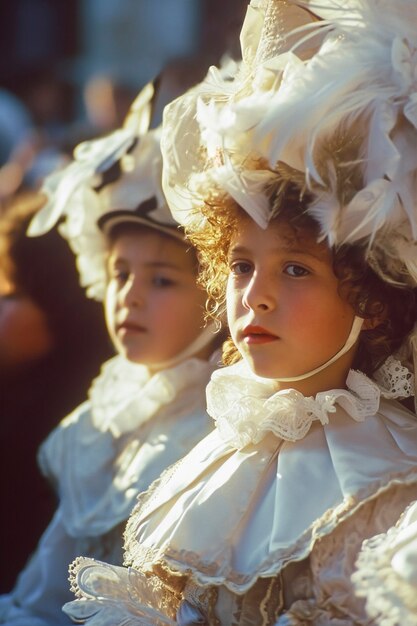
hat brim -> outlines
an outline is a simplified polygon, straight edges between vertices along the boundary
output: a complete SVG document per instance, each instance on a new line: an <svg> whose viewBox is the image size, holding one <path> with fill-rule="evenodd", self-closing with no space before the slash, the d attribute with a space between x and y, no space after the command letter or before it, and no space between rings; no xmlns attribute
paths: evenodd
<svg viewBox="0 0 417 626"><path fill-rule="evenodd" d="M163 233L180 241L184 241L185 235L181 229L172 225L164 224L156 221L149 217L140 216L128 210L114 210L103 215L98 219L97 224L100 230L108 237L109 237L116 226L123 224L135 224L145 226Z"/></svg>

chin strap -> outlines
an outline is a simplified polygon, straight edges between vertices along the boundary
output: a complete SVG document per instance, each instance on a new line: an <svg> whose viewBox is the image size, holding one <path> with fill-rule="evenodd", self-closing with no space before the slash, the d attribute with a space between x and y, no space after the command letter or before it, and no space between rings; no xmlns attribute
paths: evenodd
<svg viewBox="0 0 417 626"><path fill-rule="evenodd" d="M350 333L344 345L336 354L323 364L312 370L299 376L283 378L275 378L279 382L294 382L306 379L318 373L331 365L350 350L357 340L361 331L364 320L355 315Z"/></svg>
<svg viewBox="0 0 417 626"><path fill-rule="evenodd" d="M155 372L174 367L181 362L191 357L199 352L213 341L215 337L215 324L212 322L206 326L198 336L182 351L174 357L163 362L150 365L148 368L151 372Z"/></svg>

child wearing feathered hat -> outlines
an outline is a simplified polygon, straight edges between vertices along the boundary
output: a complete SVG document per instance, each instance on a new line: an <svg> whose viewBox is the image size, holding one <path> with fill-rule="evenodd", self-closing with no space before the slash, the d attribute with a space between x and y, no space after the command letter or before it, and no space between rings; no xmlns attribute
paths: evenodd
<svg viewBox="0 0 417 626"><path fill-rule="evenodd" d="M148 486L163 470L190 450L213 427L205 409L205 387L216 364L209 360L219 340L212 327L204 325L205 291L196 284L198 262L194 251L168 210L161 188L160 129L147 131L153 89L149 85L134 103L124 127L105 138L82 144L76 149L74 161L64 170L52 175L44 184L50 201L31 223L30 234L34 236L46 231L63 215L60 231L68 240L76 256L82 283L90 295L103 300L109 334L119 354L104 364L98 378L93 381L88 400L62 421L43 444L40 453L40 463L44 473L56 489L59 501L55 515L43 535L35 553L20 576L14 590L0 600L0 624L68 624L68 618L61 610L62 604L71 598L68 583L68 565L80 552L121 565L123 527L135 503L137 494Z"/></svg>

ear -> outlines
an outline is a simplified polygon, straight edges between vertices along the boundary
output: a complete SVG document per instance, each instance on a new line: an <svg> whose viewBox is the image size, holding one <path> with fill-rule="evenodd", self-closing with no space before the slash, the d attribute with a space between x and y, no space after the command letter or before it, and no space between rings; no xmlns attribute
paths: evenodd
<svg viewBox="0 0 417 626"><path fill-rule="evenodd" d="M363 323L362 330L372 330L378 326L380 322L381 321L374 317L367 317L369 318L363 320Z"/></svg>
<svg viewBox="0 0 417 626"><path fill-rule="evenodd" d="M360 316L364 318L362 329L366 331L375 329L383 323L387 318L387 306L383 304L382 307L377 307L381 310L377 311L376 310L373 316L370 310L371 316L366 318L363 314L359 313L359 317ZM363 306L363 312L364 314L367 306Z"/></svg>
<svg viewBox="0 0 417 626"><path fill-rule="evenodd" d="M382 322L384 317L380 316L374 316L376 317L369 318L365 318L363 323L362 330L373 330L379 326Z"/></svg>

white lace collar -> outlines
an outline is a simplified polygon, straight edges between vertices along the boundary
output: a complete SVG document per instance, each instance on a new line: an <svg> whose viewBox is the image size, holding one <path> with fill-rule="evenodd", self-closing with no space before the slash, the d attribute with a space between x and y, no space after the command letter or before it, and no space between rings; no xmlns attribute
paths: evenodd
<svg viewBox="0 0 417 626"><path fill-rule="evenodd" d="M410 371L390 356L377 373L374 381L358 371L350 370L346 382L347 389L336 389L318 393L315 397L307 397L293 389L277 391L276 381L256 377L244 361L214 372L207 388L207 411L214 419L221 438L236 449L240 449L251 443L255 444L262 440L267 432L272 432L275 436L288 441L296 441L304 438L310 429L313 422L318 421L323 425L328 424L330 415L336 411L336 405L340 406L356 421L361 421L377 412L381 396L387 398L407 397L413 394L413 378Z"/></svg>
<svg viewBox="0 0 417 626"><path fill-rule="evenodd" d="M187 359L174 367L152 374L146 366L132 363L120 356L116 356L104 364L98 377L94 380L89 392L93 424L100 431L110 431L114 437L119 437L123 434L134 431L158 412L164 406L172 402L179 393L188 386L199 383L209 375L209 371L213 369L213 364L196 358Z"/></svg>

